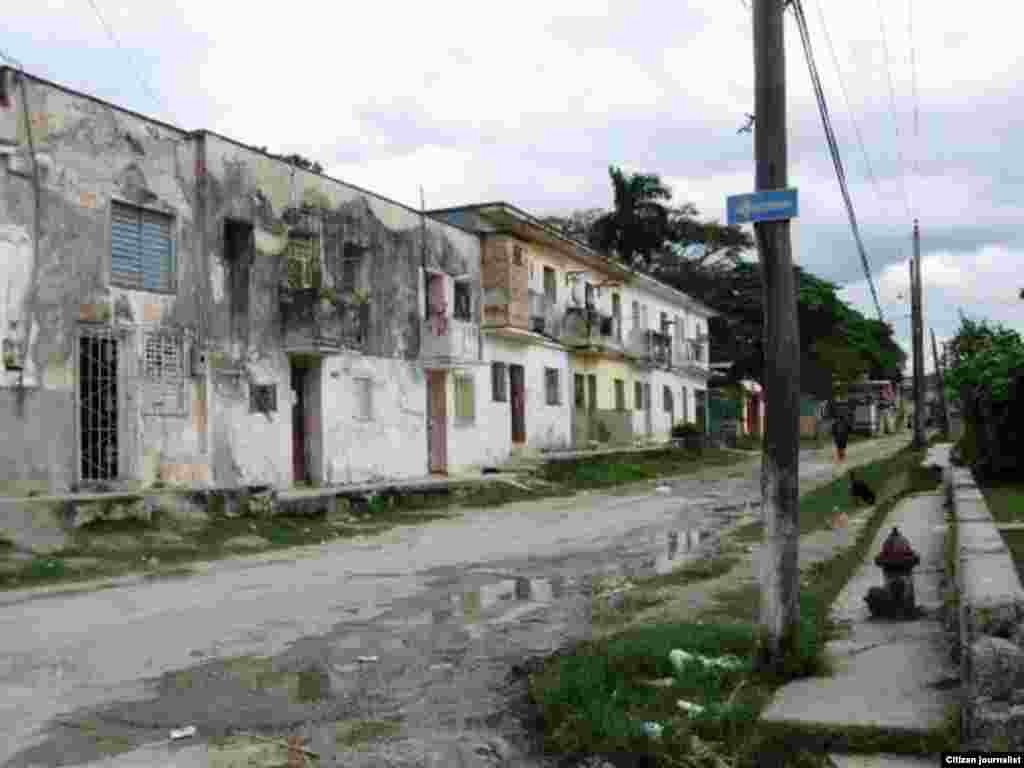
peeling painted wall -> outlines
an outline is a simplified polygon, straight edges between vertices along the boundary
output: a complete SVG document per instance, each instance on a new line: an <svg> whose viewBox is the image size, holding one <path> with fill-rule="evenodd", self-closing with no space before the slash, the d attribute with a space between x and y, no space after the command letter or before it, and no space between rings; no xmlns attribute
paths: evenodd
<svg viewBox="0 0 1024 768"><path fill-rule="evenodd" d="M186 133L30 78L26 79L27 105L12 70L0 70L8 105L0 108L0 143L13 144L13 152L0 157L0 336L22 345L25 355L24 371L0 373L0 385L15 407L0 407L0 429L6 434L26 434L24 475L47 480L56 491L69 487L77 477L75 341L80 320L120 326L124 361L136 360L141 331L160 326L173 327L184 333L195 330L199 304L194 292L182 291L173 296L111 286L110 204L114 199L170 214L178 285L189 285L197 280L195 212L195 141ZM147 467L136 447L145 445L161 457L178 461L193 461L198 443L188 411L178 418L162 417L157 421L143 417L137 371L126 369L119 407L120 448L124 449L119 466L124 479L142 479ZM25 121L27 108L40 179L38 244L34 245L34 174ZM20 407L32 399L43 407Z"/></svg>

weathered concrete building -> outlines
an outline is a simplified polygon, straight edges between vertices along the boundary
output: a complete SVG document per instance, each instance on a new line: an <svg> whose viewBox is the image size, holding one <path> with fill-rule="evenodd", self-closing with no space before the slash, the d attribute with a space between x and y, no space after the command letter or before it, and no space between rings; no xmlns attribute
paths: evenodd
<svg viewBox="0 0 1024 768"><path fill-rule="evenodd" d="M0 480L42 485L54 491L101 482L291 485L295 481L337 483L455 469L477 461L478 443L461 416L475 404L460 381L476 381L480 358L480 239L472 233L206 131L187 132L5 67L0 72L0 319L4 356L0 385L0 426L9 439L0 447Z"/></svg>

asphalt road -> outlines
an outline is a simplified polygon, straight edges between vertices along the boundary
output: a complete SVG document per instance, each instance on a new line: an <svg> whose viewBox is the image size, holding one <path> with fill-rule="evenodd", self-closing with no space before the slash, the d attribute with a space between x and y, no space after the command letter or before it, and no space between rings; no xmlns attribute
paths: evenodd
<svg viewBox="0 0 1024 768"><path fill-rule="evenodd" d="M591 579L599 575L668 570L759 501L759 456L746 462L669 481L669 492L649 484L616 491L464 511L461 517L308 548L216 563L198 575L95 591L32 597L0 595L0 757L4 766L84 765L130 746L139 750L95 765L209 765L206 738L248 729L269 733L301 733L324 765L503 765L526 747L525 736L506 710L509 670L523 659L542 656L588 633ZM349 720L400 718L403 730L366 755L338 758L336 722ZM801 453L802 486L828 481L832 471L828 450ZM850 447L851 463L894 451L908 441L903 435ZM176 745L142 746L167 739L170 729L195 724L199 734Z"/></svg>

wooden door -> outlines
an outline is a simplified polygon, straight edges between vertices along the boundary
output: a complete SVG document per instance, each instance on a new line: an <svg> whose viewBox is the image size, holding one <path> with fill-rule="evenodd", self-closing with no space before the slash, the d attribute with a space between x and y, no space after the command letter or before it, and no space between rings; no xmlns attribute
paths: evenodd
<svg viewBox="0 0 1024 768"><path fill-rule="evenodd" d="M447 416L446 371L428 371L428 415L427 426L429 471L432 473L447 474Z"/></svg>
<svg viewBox="0 0 1024 768"><path fill-rule="evenodd" d="M525 369L520 365L512 364L509 368L510 376L511 422L512 443L517 444L522 444L526 442L526 426L525 422L526 410Z"/></svg>

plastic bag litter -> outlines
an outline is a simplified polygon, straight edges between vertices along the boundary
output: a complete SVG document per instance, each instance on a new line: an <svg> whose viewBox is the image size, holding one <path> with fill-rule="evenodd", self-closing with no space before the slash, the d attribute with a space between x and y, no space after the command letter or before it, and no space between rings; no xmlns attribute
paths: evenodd
<svg viewBox="0 0 1024 768"><path fill-rule="evenodd" d="M179 729L171 730L170 737L172 740L176 740L194 736L198 732L195 726L190 725Z"/></svg>
<svg viewBox="0 0 1024 768"><path fill-rule="evenodd" d="M673 649L669 655L669 660L675 670L679 673L687 663L697 662L706 668L711 667L728 670L737 669L743 665L743 660L738 657L729 655L718 657L709 657L698 654L692 654L682 649Z"/></svg>
<svg viewBox="0 0 1024 768"><path fill-rule="evenodd" d="M660 739L663 731L663 727L660 723L652 721L647 721L642 724L642 729L645 735L655 740Z"/></svg>
<svg viewBox="0 0 1024 768"><path fill-rule="evenodd" d="M659 486L654 490L658 493L665 494L671 493L672 489L670 486L661 485L663 486Z"/></svg>
<svg viewBox="0 0 1024 768"><path fill-rule="evenodd" d="M679 708L687 712L690 717L697 717L705 711L705 707L695 703L684 700L678 700L677 704Z"/></svg>
<svg viewBox="0 0 1024 768"><path fill-rule="evenodd" d="M379 656L357 656L357 662L362 663L375 663L379 661Z"/></svg>

